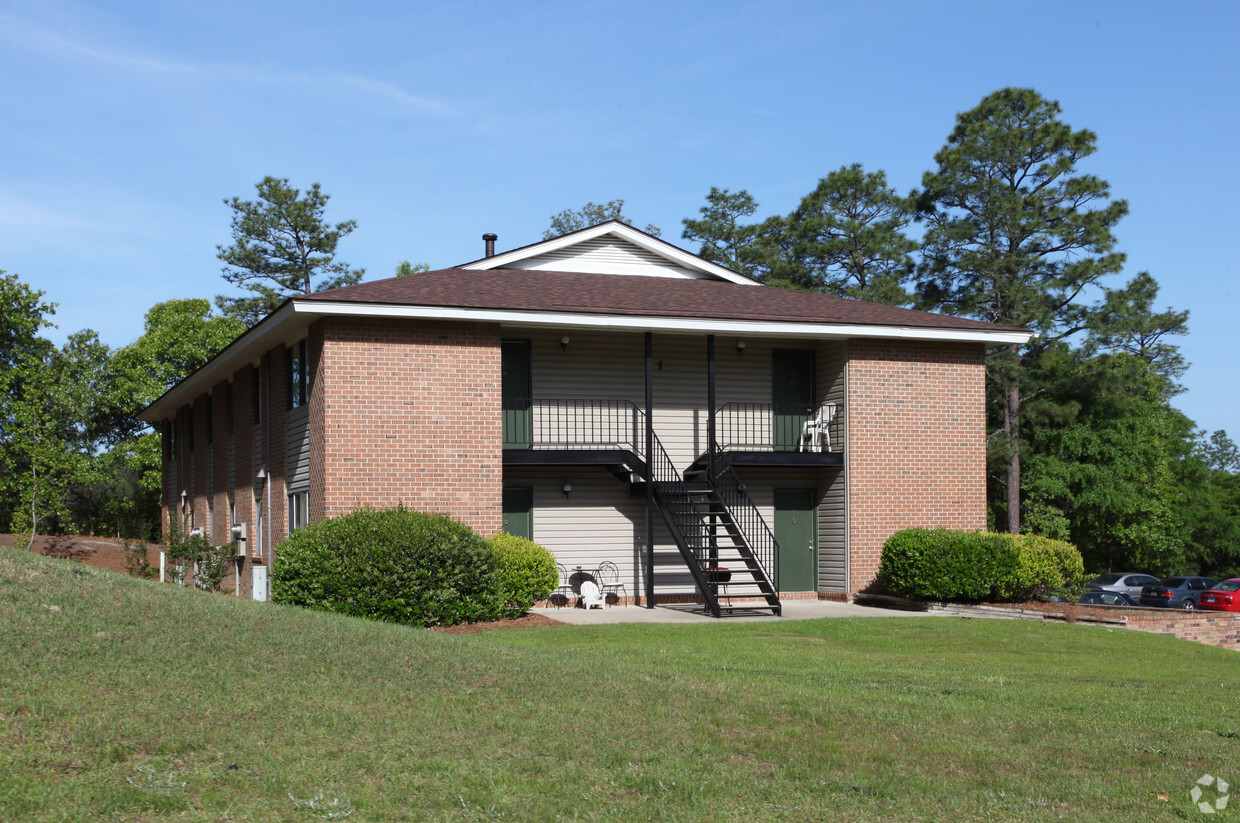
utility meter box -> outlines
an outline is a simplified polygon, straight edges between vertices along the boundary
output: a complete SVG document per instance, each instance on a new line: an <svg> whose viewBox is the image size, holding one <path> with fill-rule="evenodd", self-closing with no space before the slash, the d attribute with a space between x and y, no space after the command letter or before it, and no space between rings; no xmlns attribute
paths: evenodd
<svg viewBox="0 0 1240 823"><path fill-rule="evenodd" d="M252 573L252 599L256 601L268 601L268 567L264 565L254 565L251 567Z"/></svg>

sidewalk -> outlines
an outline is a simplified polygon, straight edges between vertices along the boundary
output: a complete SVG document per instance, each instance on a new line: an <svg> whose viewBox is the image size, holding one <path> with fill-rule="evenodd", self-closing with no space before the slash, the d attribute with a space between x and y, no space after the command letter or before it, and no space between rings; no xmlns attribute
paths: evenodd
<svg viewBox="0 0 1240 823"><path fill-rule="evenodd" d="M926 616L926 612L910 612L823 600L789 600L782 603L782 616L776 617L768 611L747 612L738 606L736 612L717 620L702 610L700 605L661 605L652 609L635 606L612 606L605 609L557 608L533 608L530 613L539 614L560 622L576 625L595 625L625 623L763 622L846 617L881 617Z"/></svg>

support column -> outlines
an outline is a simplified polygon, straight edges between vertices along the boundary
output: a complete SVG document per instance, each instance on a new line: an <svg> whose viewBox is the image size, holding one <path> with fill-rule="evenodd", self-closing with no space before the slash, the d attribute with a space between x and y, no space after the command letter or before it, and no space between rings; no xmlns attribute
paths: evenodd
<svg viewBox="0 0 1240 823"><path fill-rule="evenodd" d="M707 449L707 468L712 482L716 475L715 469L716 455L716 355L715 336L712 334L707 336L707 377L708 405L707 434L708 438Z"/></svg>
<svg viewBox="0 0 1240 823"><path fill-rule="evenodd" d="M646 504L646 604L649 609L654 609L654 519L653 434L653 347L652 332L645 332L645 424Z"/></svg>

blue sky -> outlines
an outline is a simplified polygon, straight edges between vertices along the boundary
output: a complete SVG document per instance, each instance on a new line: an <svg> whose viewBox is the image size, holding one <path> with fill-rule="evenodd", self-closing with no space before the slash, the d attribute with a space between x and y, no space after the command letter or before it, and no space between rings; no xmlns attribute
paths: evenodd
<svg viewBox="0 0 1240 823"><path fill-rule="evenodd" d="M389 276L402 259L445 267L481 257L483 232L497 232L501 250L536 241L559 210L621 197L636 224L653 223L680 244L681 219L696 215L710 186L748 190L762 203L760 217L787 212L831 170L853 162L884 171L899 190L917 187L960 113L1001 86L1030 86L1062 104L1067 123L1097 132L1099 151L1083 168L1106 179L1132 211L1117 229L1129 276L1148 269L1162 285L1159 308L1189 309L1191 334L1180 343L1192 366L1177 404L1203 428L1240 435L1240 396L1231 328L1240 316L1237 284L1240 173L1234 152L1240 127L1240 5L1211 2L736 2L520 3L126 2L0 1L0 268L18 274L59 305L53 339L89 326L115 347L138 337L146 309L157 301L225 292L215 246L230 243L228 197L250 198L264 175L286 177L301 188L318 181L331 196L328 220L356 219L359 229L339 246L339 259L367 269L367 280Z"/></svg>

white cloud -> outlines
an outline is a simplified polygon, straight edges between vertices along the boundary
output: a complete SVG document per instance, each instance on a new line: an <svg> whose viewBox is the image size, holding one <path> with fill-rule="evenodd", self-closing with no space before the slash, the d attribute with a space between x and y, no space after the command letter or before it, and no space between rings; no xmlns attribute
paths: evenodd
<svg viewBox="0 0 1240 823"><path fill-rule="evenodd" d="M415 114L445 116L456 114L452 108L439 100L411 93L387 81L332 71L267 70L236 63L217 63L174 60L134 53L69 38L20 18L0 13L0 42L39 52L59 61L86 62L123 72L151 82L167 83L171 79L204 81L219 80L278 88L293 86L311 88L320 94L332 89L341 96L356 100L360 95L378 100Z"/></svg>

